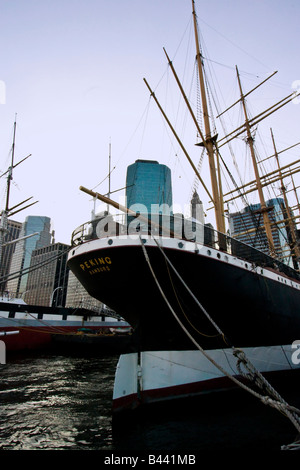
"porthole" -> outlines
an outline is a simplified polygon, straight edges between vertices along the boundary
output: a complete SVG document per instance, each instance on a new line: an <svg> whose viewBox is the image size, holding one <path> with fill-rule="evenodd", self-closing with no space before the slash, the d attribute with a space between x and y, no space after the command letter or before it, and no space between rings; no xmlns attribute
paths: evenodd
<svg viewBox="0 0 300 470"><path fill-rule="evenodd" d="M107 243L110 245L114 244L113 243L113 240L111 239L109 239Z"/></svg>
<svg viewBox="0 0 300 470"><path fill-rule="evenodd" d="M183 248L184 246L185 245L181 242L179 242L178 245L179 248Z"/></svg>
<svg viewBox="0 0 300 470"><path fill-rule="evenodd" d="M207 253L210 257L211 255L211 250L207 250Z"/></svg>
<svg viewBox="0 0 300 470"><path fill-rule="evenodd" d="M217 253L217 258L220 259L221 257L220 253Z"/></svg>

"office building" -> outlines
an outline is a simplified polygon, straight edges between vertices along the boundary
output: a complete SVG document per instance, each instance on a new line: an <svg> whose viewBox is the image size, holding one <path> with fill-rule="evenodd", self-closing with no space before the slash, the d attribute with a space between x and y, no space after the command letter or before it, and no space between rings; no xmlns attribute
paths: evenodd
<svg viewBox="0 0 300 470"><path fill-rule="evenodd" d="M29 238L25 238L17 242L10 266L9 276L10 278L7 283L7 290L17 296L22 296L26 290L29 269L31 261L31 257L33 250L47 246L50 244L51 240L50 226L51 222L50 218L43 216L28 216L22 226L20 234L20 238L29 236Z"/></svg>
<svg viewBox="0 0 300 470"><path fill-rule="evenodd" d="M15 240L19 238L22 226L22 223L7 219L7 230L4 235L3 240L3 248L0 267L0 275L1 279L0 290L1 293L5 292L7 284L7 277L9 273L11 263L13 254L15 250L16 243L11 243Z"/></svg>
<svg viewBox="0 0 300 470"><path fill-rule="evenodd" d="M263 217L260 204L252 204L240 212L229 214L229 224L231 237L235 238L267 254L270 254L265 230L264 228ZM286 222L286 212L283 198L274 198L266 201L270 220L275 250L280 259L291 266L291 250L289 245L290 237L290 232Z"/></svg>
<svg viewBox="0 0 300 470"><path fill-rule="evenodd" d="M131 216L127 216L127 224L129 224L129 233L133 233L137 230L147 230L150 228L145 221L151 213L152 231L160 224L166 230L170 228L170 215L172 215L172 195L171 172L167 166L160 164L156 161L150 160L136 160L136 162L127 168L126 187L126 203L127 207L135 212L140 213L144 220L136 220Z"/></svg>
<svg viewBox="0 0 300 470"><path fill-rule="evenodd" d="M26 287L26 293L23 299L29 304L47 306L65 306L67 292L68 278L69 271L67 267L67 257L69 246L61 243L55 243L45 247L36 249L32 251L30 269L28 276Z"/></svg>
<svg viewBox="0 0 300 470"><path fill-rule="evenodd" d="M134 207L134 210L144 213L146 208L148 213L158 212L168 214L172 207L172 195L171 172L167 166L160 164L156 161L150 160L136 160L136 162L127 168L126 189L127 207L130 208Z"/></svg>

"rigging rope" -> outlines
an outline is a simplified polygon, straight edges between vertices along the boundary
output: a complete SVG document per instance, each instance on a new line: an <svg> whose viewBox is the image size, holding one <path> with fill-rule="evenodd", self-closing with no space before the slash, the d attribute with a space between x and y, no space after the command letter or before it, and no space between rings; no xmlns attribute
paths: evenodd
<svg viewBox="0 0 300 470"><path fill-rule="evenodd" d="M283 399L273 388L256 368L250 362L243 351L232 346L233 353L238 359L239 369L241 363L245 364L248 369L247 379L254 376L258 378L257 384L263 384L275 399L259 394L244 384L234 376L230 374L211 357L198 343L189 332L178 317L164 293L162 288L159 283L152 266L146 249L140 235L140 241L145 258L154 279L161 294L168 306L172 314L183 330L196 347L222 374L226 376L240 387L244 389L256 397L265 404L272 406L286 415L294 425L299 433L300 435L300 410L289 405ZM158 243L154 236L153 239L165 258L172 268L183 284L199 305L206 316L210 319L217 330L219 332L223 335L221 330L209 316L205 309L195 297L183 280ZM289 446L283 446L282 449L296 448L300 448L300 441L293 443Z"/></svg>

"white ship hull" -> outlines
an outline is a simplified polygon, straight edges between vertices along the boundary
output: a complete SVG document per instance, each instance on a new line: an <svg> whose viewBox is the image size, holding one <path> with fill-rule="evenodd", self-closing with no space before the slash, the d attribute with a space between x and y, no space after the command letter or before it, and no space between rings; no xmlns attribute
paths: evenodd
<svg viewBox="0 0 300 470"><path fill-rule="evenodd" d="M222 372L199 350L189 351L154 351L126 354L121 355L117 366L113 396L113 409L115 413L122 411L135 409L141 405L166 400L191 397L214 391L219 391L238 386L227 375ZM295 349L290 345L283 346L243 348L244 353L257 370L267 377L276 376L281 373L300 371L300 365L296 363ZM239 372L237 368L237 360L232 349L207 350L208 355L230 375L240 379Z"/></svg>

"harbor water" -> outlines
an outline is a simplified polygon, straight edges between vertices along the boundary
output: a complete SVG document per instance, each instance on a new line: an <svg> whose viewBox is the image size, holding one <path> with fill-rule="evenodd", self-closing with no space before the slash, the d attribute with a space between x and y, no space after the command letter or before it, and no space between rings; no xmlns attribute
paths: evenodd
<svg viewBox="0 0 300 470"><path fill-rule="evenodd" d="M297 436L297 431L288 419L272 408L267 407L243 390L238 390L190 400L183 403L179 402L174 406L159 405L134 416L128 416L118 420L112 419L112 398L114 378L118 356L76 355L46 353L8 358L7 363L0 365L0 450L94 450L110 453L126 454L160 452L194 454L204 451L249 449L256 450L280 450L281 446L293 442ZM286 391L285 399L292 405L299 407L300 403L297 387L290 385Z"/></svg>

